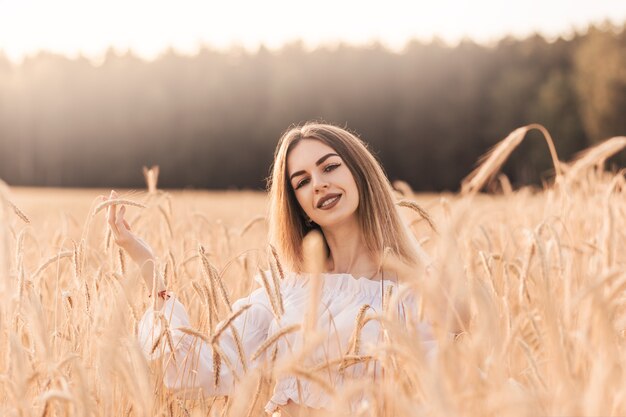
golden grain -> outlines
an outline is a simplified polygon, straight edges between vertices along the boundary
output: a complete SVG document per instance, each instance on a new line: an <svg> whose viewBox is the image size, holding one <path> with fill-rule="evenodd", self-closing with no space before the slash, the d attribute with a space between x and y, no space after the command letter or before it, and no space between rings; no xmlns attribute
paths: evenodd
<svg viewBox="0 0 626 417"><path fill-rule="evenodd" d="M170 217L161 205L158 205L158 209L164 218L167 226L167 229L169 233L169 236L171 239L174 235L173 230L171 223Z"/></svg>
<svg viewBox="0 0 626 417"><path fill-rule="evenodd" d="M155 340L150 350L150 354L153 354L156 350L160 344L163 339L163 337L165 333L165 328L163 328L161 332L160 332L158 336Z"/></svg>
<svg viewBox="0 0 626 417"><path fill-rule="evenodd" d="M263 270L259 268L258 272L261 278L263 287L264 287L265 291L270 302L270 305L273 313L276 318L280 318L281 315L277 300L276 299L276 295L275 291L271 288L266 274Z"/></svg>
<svg viewBox="0 0 626 417"><path fill-rule="evenodd" d="M0 287L7 297L0 307L0 390L3 394L0 414L31 415L133 415L215 416L255 415L279 378L296 376L296 392L305 395L305 383L331 395L331 404L346 405L363 396L353 415L385 417L408 414L518 417L524 415L626 415L626 390L621 382L626 323L626 252L626 183L623 172L604 171L605 160L626 147L625 137L617 137L591 148L566 165L552 155L557 178L542 189L514 189L506 177L499 176L501 194L478 194L530 129L542 129L530 124L500 143L464 185L465 194L415 195L407 184L397 185L406 206L423 218L412 200L423 202L440 233L432 234L426 245L437 267L400 289L383 291L383 308L363 305L354 318L342 317L344 332L325 340L321 327L332 329L340 322L324 319L311 326L308 310L298 312L308 320L286 322L284 311L291 309L280 288L288 285L276 248L268 247L261 216L250 219L249 210L263 212L263 195L254 195L257 206L251 207L247 193L233 194L225 200L247 210L219 210L220 196L208 199L157 190L155 170L147 182L149 193L140 203L156 209L141 212L132 228L168 260L154 269L186 307L192 327L170 328L169 317L162 316L147 349L154 355L161 349L168 354L160 360L147 362L135 338L140 313L152 301L118 249L102 251L102 238L107 225L87 203L80 212L72 198L62 205L62 224L55 225L54 204L39 207L17 200L35 223L25 227L7 196L9 190L0 180ZM162 384L165 367L185 381L197 380L198 350L186 355L171 353L191 340L212 350L205 357L214 368L207 385L224 385L226 370L238 381L253 377L247 390L236 391L228 400L170 393ZM253 330L248 306L232 310L231 301L251 293L257 271L276 322L268 336L245 357L246 338ZM458 283L471 287L464 297L471 306L471 319L461 337L451 337L447 331ZM382 329L378 339L364 352L365 330ZM310 251L312 275L323 272L313 244ZM75 220L82 216L87 220L81 233ZM317 298L322 295L321 280L316 281ZM242 253L259 254L237 261ZM200 257L198 268L188 267ZM311 329L300 334L305 323Z"/></svg>
<svg viewBox="0 0 626 417"><path fill-rule="evenodd" d="M213 335L211 343L216 343L223 332L244 312L252 306L248 303L247 305L243 305L240 309L232 313L225 321L220 324Z"/></svg>
<svg viewBox="0 0 626 417"><path fill-rule="evenodd" d="M201 332L195 329L188 327L179 327L175 330L179 330L183 333L194 336L199 338L210 345L212 342L212 338L210 338Z"/></svg>
<svg viewBox="0 0 626 417"><path fill-rule="evenodd" d="M256 224L262 222L266 221L266 220L265 216L257 216L253 218L242 228L242 229L239 235L242 237Z"/></svg>
<svg viewBox="0 0 626 417"><path fill-rule="evenodd" d="M125 199L111 199L103 202L97 205L94 210L92 215L96 215L101 211L106 208L113 205L127 205L136 207L141 208L146 208L145 204L138 203L134 201Z"/></svg>
<svg viewBox="0 0 626 417"><path fill-rule="evenodd" d="M433 221L428 213L420 206L415 202L411 200L399 200L396 204L401 207L405 207L409 208L417 213L424 220L425 220L433 231L437 232L437 229Z"/></svg>
<svg viewBox="0 0 626 417"><path fill-rule="evenodd" d="M355 319L355 325L351 339L350 347L346 355L349 355L351 350L354 355L358 355L360 350L361 338L361 331L366 322L365 319L367 310L371 308L369 304L363 304L360 308Z"/></svg>
<svg viewBox="0 0 626 417"><path fill-rule="evenodd" d="M209 286L211 295L214 299L216 290L215 287L219 288L219 292L222 300L230 312L232 312L232 305L229 299L227 291L218 271L210 262L207 257L204 247L200 244L198 251L200 257L202 261L203 269L208 280L210 284ZM217 304L214 305L217 311Z"/></svg>
<svg viewBox="0 0 626 417"><path fill-rule="evenodd" d="M14 213L23 221L28 224L30 223L30 221L28 217L13 203L11 201L7 201L9 206L10 206Z"/></svg>
<svg viewBox="0 0 626 417"><path fill-rule="evenodd" d="M259 358L259 356L263 354L267 349L275 343L282 337L290 333L301 330L301 327L298 323L293 325L287 326L283 328L276 332L266 339L266 341L255 351L251 357L251 360L254 361Z"/></svg>
<svg viewBox="0 0 626 417"><path fill-rule="evenodd" d="M264 376L260 376L256 385L256 387L254 395L246 413L246 417L251 417L253 412L255 408L262 390L264 385L266 382L263 377Z"/></svg>
<svg viewBox="0 0 626 417"><path fill-rule="evenodd" d="M41 273L51 264L64 258L71 258L73 255L73 251L65 251L61 252L57 253L59 254L53 256L48 259L42 264L41 264L33 274L33 278L34 278L38 277L40 273Z"/></svg>
<svg viewBox="0 0 626 417"><path fill-rule="evenodd" d="M558 158L553 141L548 131L542 125L536 124L531 124L517 129L512 132L504 139L493 147L491 151L481 158L480 166L477 168L462 181L462 194L469 194L477 192L486 184L489 179L496 175L500 168L513 151L523 140L528 131L535 129L539 130L543 135L549 148L556 174L558 179L561 174L561 164Z"/></svg>

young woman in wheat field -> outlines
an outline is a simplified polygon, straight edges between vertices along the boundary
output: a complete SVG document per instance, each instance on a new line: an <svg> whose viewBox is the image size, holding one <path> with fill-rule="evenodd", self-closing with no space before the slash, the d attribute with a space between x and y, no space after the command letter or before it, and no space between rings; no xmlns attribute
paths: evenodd
<svg viewBox="0 0 626 417"><path fill-rule="evenodd" d="M145 313L139 324L139 338L148 359L165 358L164 385L175 390L201 390L204 395L235 395L234 389L244 373L296 352L307 352L304 360L308 367L342 362L342 358L350 357L353 363L339 371L332 365L322 378L303 375L295 366L292 373L278 378L265 411L285 416L307 416L333 409L333 399L328 389L339 388L347 381L368 378L374 383L382 377L378 361L363 360L384 336L380 321L363 319L368 310L381 313L384 303L393 301L392 309L398 320L410 327L416 343L422 343L426 357L432 356L436 348L428 321L417 319L415 294L392 297L404 275L409 274L423 278L431 266L429 259L403 222L396 208L392 188L380 165L358 137L344 129L326 124L308 123L290 129L280 139L276 150L270 183L269 239L281 270L281 279L272 279L270 271L261 271L257 277L261 286L248 296L233 303L231 318L217 326L219 339L192 333L187 311L153 271L154 254L148 245L132 233L124 217L125 207L109 206L108 222L116 241L140 267L147 286L155 299L154 306ZM166 336L171 339L156 349L164 321L170 330ZM356 395L352 403L353 410L368 403L365 395ZM307 351L307 343L315 345Z"/></svg>

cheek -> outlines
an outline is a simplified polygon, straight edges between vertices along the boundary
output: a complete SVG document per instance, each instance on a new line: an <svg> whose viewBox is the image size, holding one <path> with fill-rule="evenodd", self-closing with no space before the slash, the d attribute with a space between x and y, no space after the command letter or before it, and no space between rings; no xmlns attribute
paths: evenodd
<svg viewBox="0 0 626 417"><path fill-rule="evenodd" d="M355 209L359 206L359 202L360 200L358 190L356 185L352 191L352 197L351 199L353 204L352 204Z"/></svg>
<svg viewBox="0 0 626 417"><path fill-rule="evenodd" d="M310 205L310 195L304 192L299 192L295 192L296 199L301 209L305 211L308 215L307 209Z"/></svg>
<svg viewBox="0 0 626 417"><path fill-rule="evenodd" d="M351 172L347 169L342 173L341 177L341 181L344 185L345 189L351 193L352 194L357 196L356 198L358 198L358 187L357 186L353 176Z"/></svg>
<svg viewBox="0 0 626 417"><path fill-rule="evenodd" d="M355 206L358 206L359 202L359 193L358 188L354 179L351 173L348 173L348 177L347 182L348 186L346 187L349 189L350 195L352 201Z"/></svg>

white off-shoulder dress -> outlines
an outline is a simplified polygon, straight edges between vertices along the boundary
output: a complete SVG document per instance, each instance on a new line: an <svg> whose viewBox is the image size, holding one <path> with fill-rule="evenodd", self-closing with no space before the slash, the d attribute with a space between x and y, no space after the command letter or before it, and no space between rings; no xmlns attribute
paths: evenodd
<svg viewBox="0 0 626 417"><path fill-rule="evenodd" d="M182 332L176 328L191 326L185 307L174 296L165 301L160 313L169 321L176 360L167 360L163 382L169 389L202 391L206 396L229 395L233 390L237 380L244 372L235 341L230 331L224 331L219 340L219 345L231 366L221 365L220 370L220 382L216 388L213 364L213 351L211 346L197 337ZM348 274L321 274L322 283L316 328L325 335L325 339L311 354L306 367L340 358L349 350L357 316L363 305L370 305L372 313L381 312L381 301L389 286L397 287L391 291L399 290L396 283L388 280L376 281L365 278L355 278ZM233 312L250 303L249 308L232 322L240 337L248 370L260 365L275 351L269 349L253 361L249 359L267 339L287 326L303 323L308 307L311 277L307 275L291 274L279 283L285 313L278 319L273 312L266 290L262 287L255 290L247 297L237 300L233 305ZM283 377L276 382L271 399L264 409L269 413L290 401L316 409L332 407L332 397L315 382L294 375ZM430 326L427 322L417 320L417 299L413 294L401 298L395 307L398 318L415 330L416 342L422 344L425 354L432 357L437 348ZM143 316L138 325L138 338L146 356L150 361L171 353L168 343L163 343L161 348L151 351L161 331L161 320L150 307ZM367 375L376 379L377 364L360 363L350 367L349 371L319 373L331 387L341 387L346 379L362 378ZM362 327L360 355L367 355L382 338L379 321L370 320ZM293 332L281 337L276 343L278 359L302 350L303 342L301 332Z"/></svg>

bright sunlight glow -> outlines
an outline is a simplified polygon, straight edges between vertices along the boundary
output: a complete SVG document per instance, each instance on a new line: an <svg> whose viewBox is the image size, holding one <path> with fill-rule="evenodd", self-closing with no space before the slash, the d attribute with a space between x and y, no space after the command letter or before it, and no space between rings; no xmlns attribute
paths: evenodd
<svg viewBox="0 0 626 417"><path fill-rule="evenodd" d="M400 50L410 38L416 38L427 41L436 37L453 44L467 37L486 44L508 34L519 37L539 32L550 39L584 29L590 23L598 23L607 20L620 25L626 20L626 0L530 0L513 2L490 0L456 1L452 0L422 1L317 0L313 1L273 0L258 1L230 0L226 1L194 0L165 1L155 0L111 0L105 1L83 0L0 0L0 51L15 62L42 49L73 56L81 54L97 60L110 46L122 51L130 49L143 58L153 58L170 46L183 53L194 53L203 43L220 49L237 46L252 50L263 44L271 49L300 38L308 47L343 42L358 45L378 41L395 50Z"/></svg>

